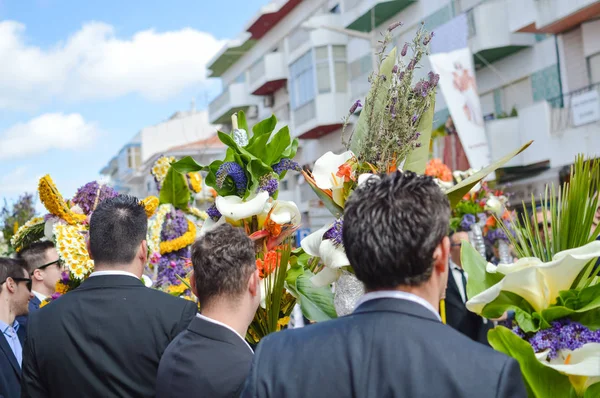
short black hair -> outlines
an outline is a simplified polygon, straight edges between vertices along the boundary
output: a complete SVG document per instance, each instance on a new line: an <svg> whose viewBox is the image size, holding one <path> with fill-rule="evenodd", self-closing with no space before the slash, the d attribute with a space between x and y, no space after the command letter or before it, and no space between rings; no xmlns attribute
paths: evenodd
<svg viewBox="0 0 600 398"><path fill-rule="evenodd" d="M46 264L46 252L50 249L55 247L53 242L49 241L38 241L33 243L25 248L18 254L18 258L22 259L26 264L27 270L29 274L33 274L34 270Z"/></svg>
<svg viewBox="0 0 600 398"><path fill-rule="evenodd" d="M208 232L193 244L191 257L196 285L197 295L202 306L214 298L221 296L228 296L228 298L234 299L244 292L250 277L256 270L256 259L255 244L247 235L243 229L234 227L229 224L224 224Z"/></svg>
<svg viewBox="0 0 600 398"><path fill-rule="evenodd" d="M19 259L15 259L6 257L0 257L0 293L2 290L2 285L9 277L14 278L24 278L23 271L27 272L24 260Z"/></svg>
<svg viewBox="0 0 600 398"><path fill-rule="evenodd" d="M390 174L372 177L352 193L345 205L343 224L343 243L349 261L358 279L362 281L368 290L376 290L394 288L398 286L417 286L429 279L433 270L433 254L436 246L448 235L450 208L448 199L431 177L418 175L412 172L395 172Z"/></svg>
<svg viewBox="0 0 600 398"><path fill-rule="evenodd" d="M100 203L92 214L90 221L89 233L90 253L96 263L110 264L126 264L131 262L135 257L142 241L146 239L148 221L144 207L137 198L127 195L119 195L113 198L106 199Z"/></svg>

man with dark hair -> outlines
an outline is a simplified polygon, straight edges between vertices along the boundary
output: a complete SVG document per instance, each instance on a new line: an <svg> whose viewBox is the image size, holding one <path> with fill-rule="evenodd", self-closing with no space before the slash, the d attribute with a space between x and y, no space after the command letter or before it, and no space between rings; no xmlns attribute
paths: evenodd
<svg viewBox="0 0 600 398"><path fill-rule="evenodd" d="M181 333L167 348L160 362L157 383L157 398L193 396L197 394L208 397L238 397L250 370L253 352L244 337L260 303L260 282L259 275L255 262L255 245L242 229L225 224L209 232L192 246L193 275L190 279L192 290L201 304L201 312L190 324L187 330Z"/></svg>
<svg viewBox="0 0 600 398"><path fill-rule="evenodd" d="M41 302L54 293L56 288L56 283L61 279L61 273L64 269L54 245L51 241L38 241L25 248L19 253L19 257L25 262L28 274L31 276L33 297L29 303L29 315L39 309ZM26 329L28 316L21 316L16 319L24 330Z"/></svg>
<svg viewBox="0 0 600 398"><path fill-rule="evenodd" d="M19 397L21 392L21 381L22 349L25 337L24 332L20 327L19 323L15 320L17 316L26 315L28 311L28 303L32 296L31 289L31 281L22 261L13 259L0 257L0 377L0 397Z"/></svg>
<svg viewBox="0 0 600 398"><path fill-rule="evenodd" d="M196 313L195 303L177 298L156 290L146 288L140 278L147 260L148 251L146 242L147 220L144 208L136 198L121 195L101 202L91 216L88 249L95 262L94 272L77 288L39 310L29 321L28 336L24 352L23 381L23 397L154 397L157 370L161 356L168 344L187 326Z"/></svg>
<svg viewBox="0 0 600 398"><path fill-rule="evenodd" d="M518 364L515 360L472 341L441 322L438 313L439 300L443 297L448 277L448 257L450 245L447 237L450 211L448 200L433 179L410 172L396 172L388 175L371 177L350 196L344 208L343 243L348 258L358 279L364 283L366 292L353 314L306 328L289 330L268 336L259 344L242 397L327 397L439 397L527 397Z"/></svg>
<svg viewBox="0 0 600 398"><path fill-rule="evenodd" d="M447 324L473 340L488 345L487 334L493 323L466 309L467 295L467 286L468 276L462 266L461 255L462 241L469 241L469 236L467 232L463 231L459 231L451 234L449 238L451 244L449 264L450 270L446 292L446 314Z"/></svg>

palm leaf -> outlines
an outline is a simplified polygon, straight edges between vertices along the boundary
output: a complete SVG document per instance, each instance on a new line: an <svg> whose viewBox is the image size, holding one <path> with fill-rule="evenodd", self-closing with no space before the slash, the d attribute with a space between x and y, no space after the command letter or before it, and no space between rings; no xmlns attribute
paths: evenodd
<svg viewBox="0 0 600 398"><path fill-rule="evenodd" d="M403 167L404 170L408 171L412 171L418 174L424 174L428 162L433 120L435 104L434 96L429 107L421 117L418 124L417 131L421 134L418 140L420 146L412 150L407 157Z"/></svg>

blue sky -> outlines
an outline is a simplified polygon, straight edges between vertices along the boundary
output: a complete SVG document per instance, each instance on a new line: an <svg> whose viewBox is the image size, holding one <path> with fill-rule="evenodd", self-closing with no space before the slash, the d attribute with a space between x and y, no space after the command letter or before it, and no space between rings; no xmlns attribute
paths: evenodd
<svg viewBox="0 0 600 398"><path fill-rule="evenodd" d="M206 0L172 0L168 1L116 0L91 1L69 0L0 0L0 201L3 197L11 201L24 191L34 192L39 177L49 172L65 197L71 196L77 187L97 178L99 170L143 127L161 122L177 111L189 109L191 100L195 98L198 109L206 106L206 101L218 94L219 82L205 79L204 65L222 45L222 41L237 36L248 21L268 0L231 0L214 2Z"/></svg>

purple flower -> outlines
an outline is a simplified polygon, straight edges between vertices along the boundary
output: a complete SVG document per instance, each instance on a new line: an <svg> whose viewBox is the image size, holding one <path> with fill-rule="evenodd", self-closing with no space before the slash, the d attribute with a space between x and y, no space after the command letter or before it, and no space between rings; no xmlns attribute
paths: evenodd
<svg viewBox="0 0 600 398"><path fill-rule="evenodd" d="M339 246L343 245L342 236L343 223L343 219L337 219L333 224L331 228L325 232L322 239L328 239L333 242L335 246Z"/></svg>
<svg viewBox="0 0 600 398"><path fill-rule="evenodd" d="M421 134L420 132L416 132L415 135L415 139L420 139L418 138L422 135Z"/></svg>
<svg viewBox="0 0 600 398"><path fill-rule="evenodd" d="M405 71L401 71L399 75L399 79L401 80L403 79L405 75Z"/></svg>
<svg viewBox="0 0 600 398"><path fill-rule="evenodd" d="M166 214L161 233L161 240L165 241L170 240L176 239L184 234L188 231L188 223L184 213L181 210L177 209L175 211Z"/></svg>
<svg viewBox="0 0 600 398"><path fill-rule="evenodd" d="M184 278L188 272L185 259L190 257L190 247L187 247L178 251L165 254L160 258L158 266L158 272L156 286L160 287L164 285L176 285L181 282L177 276Z"/></svg>
<svg viewBox="0 0 600 398"><path fill-rule="evenodd" d="M394 66L392 70L392 73L395 74L398 72L398 68L399 68L397 64L395 65Z"/></svg>
<svg viewBox="0 0 600 398"><path fill-rule="evenodd" d="M65 283L68 283L70 279L70 276L68 271L63 271L61 274L61 281Z"/></svg>
<svg viewBox="0 0 600 398"><path fill-rule="evenodd" d="M401 52L401 56L406 56L408 49L409 44L407 43L405 43L403 47Z"/></svg>
<svg viewBox="0 0 600 398"><path fill-rule="evenodd" d="M412 124L415 124L418 119L418 115L414 114L416 115L413 115L412 120L411 118Z"/></svg>
<svg viewBox="0 0 600 398"><path fill-rule="evenodd" d="M435 87L438 85L439 79L440 78L439 74L433 73L435 72L430 71L428 74L429 80L431 87Z"/></svg>
<svg viewBox="0 0 600 398"><path fill-rule="evenodd" d="M207 211L208 216L214 221L216 222L217 221L221 218L222 215L219 211L214 204L208 208Z"/></svg>
<svg viewBox="0 0 600 398"><path fill-rule="evenodd" d="M248 180L246 175L242 167L238 164L234 162L226 162L220 165L216 173L216 183L217 187L222 188L228 176L233 180L235 185L236 189L238 195L242 195L245 191L247 186Z"/></svg>
<svg viewBox="0 0 600 398"><path fill-rule="evenodd" d="M388 26L388 32L390 32L392 31L403 24L403 23L398 21L398 22L393 23Z"/></svg>
<svg viewBox="0 0 600 398"><path fill-rule="evenodd" d="M301 171L301 169L297 162L293 161L294 160L287 158L285 158L280 160L277 164L273 165L272 168L275 173L279 175L285 171L290 170L299 171L297 172Z"/></svg>
<svg viewBox="0 0 600 398"><path fill-rule="evenodd" d="M115 197L119 194L110 187L106 185L100 185L97 181L93 181L79 188L72 201L80 207L86 215L91 214L99 202Z"/></svg>
<svg viewBox="0 0 600 398"><path fill-rule="evenodd" d="M55 300L59 298L61 295L61 293L56 292L51 295L51 300Z"/></svg>
<svg viewBox="0 0 600 398"><path fill-rule="evenodd" d="M434 36L434 32L432 31L429 36L428 36L424 39L423 44L425 45L429 44L429 43L432 39Z"/></svg>
<svg viewBox="0 0 600 398"><path fill-rule="evenodd" d="M354 114L358 108L358 107L362 107L362 105L360 100L356 100L356 101L351 107L349 111L349 114Z"/></svg>
<svg viewBox="0 0 600 398"><path fill-rule="evenodd" d="M474 223L476 223L476 217L472 214L467 214L465 215L464 215L460 223L460 226L463 231L470 231L471 228Z"/></svg>
<svg viewBox="0 0 600 398"><path fill-rule="evenodd" d="M274 194L278 189L278 180L274 178L268 178L269 177L267 174L267 178L263 178L261 180L260 187L259 185L258 191L265 191L269 193L269 196L273 196Z"/></svg>
<svg viewBox="0 0 600 398"><path fill-rule="evenodd" d="M407 67L407 70L413 70L416 64L416 61L413 57L409 63Z"/></svg>

